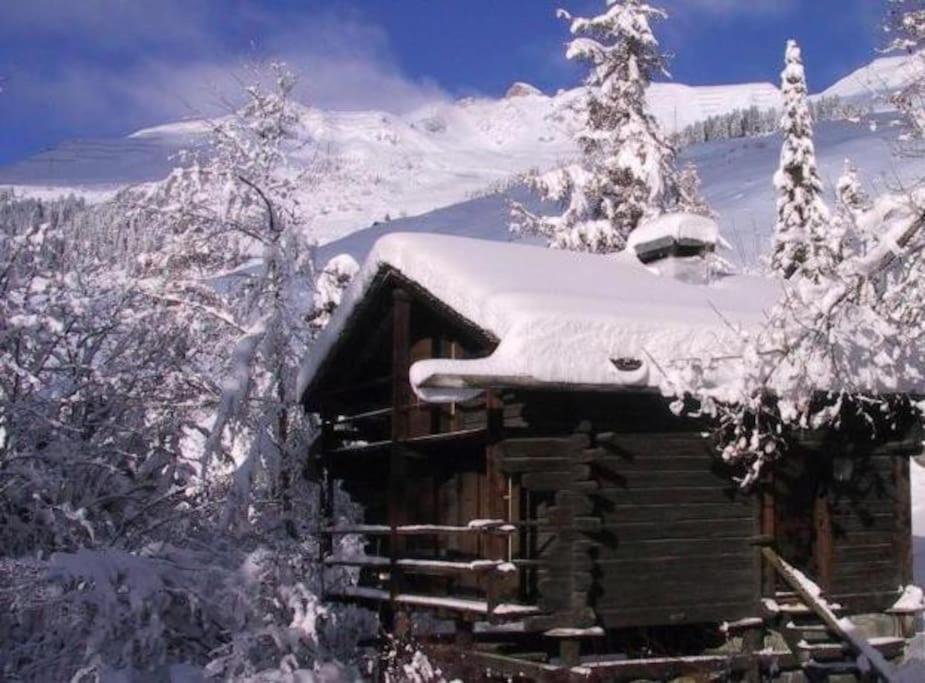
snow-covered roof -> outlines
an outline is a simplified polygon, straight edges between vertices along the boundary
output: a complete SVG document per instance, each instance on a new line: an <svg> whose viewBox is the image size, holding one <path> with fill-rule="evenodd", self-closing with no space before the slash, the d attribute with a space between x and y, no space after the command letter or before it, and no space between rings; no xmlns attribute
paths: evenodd
<svg viewBox="0 0 925 683"><path fill-rule="evenodd" d="M630 255L607 256L559 251L539 247L430 234L393 233L380 239L343 297L340 306L304 362L299 380L300 392L304 392L350 321L355 309L382 268L392 268L500 342L490 357L472 360L424 360L411 367L411 383L425 401L458 400L487 386L568 386L602 389L629 387L669 390L663 369L682 359L719 357L741 347L740 326L758 325L780 294L779 284L767 279L747 276L726 277L709 285L693 285L657 276Z"/></svg>
<svg viewBox="0 0 925 683"><path fill-rule="evenodd" d="M669 213L661 216L642 224L635 230L631 232L627 240L627 246L635 250L650 244L668 241L684 244L726 245L720 234L719 227L716 221L710 218L694 214L678 213Z"/></svg>

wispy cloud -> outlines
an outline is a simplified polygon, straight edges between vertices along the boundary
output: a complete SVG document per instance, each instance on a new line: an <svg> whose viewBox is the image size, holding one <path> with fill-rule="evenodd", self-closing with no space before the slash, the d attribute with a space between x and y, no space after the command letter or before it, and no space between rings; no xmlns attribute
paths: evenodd
<svg viewBox="0 0 925 683"><path fill-rule="evenodd" d="M124 0L32 0L7 6L0 27L0 74L7 76L4 98L0 105L0 127L33 131L99 129L103 120L109 133L128 132L135 128L222 110L239 90L243 65L254 59L283 59L300 75L299 99L325 108L406 110L446 95L434 82L408 78L397 65L384 32L358 13L311 1L282 11L258 0L242 0L232 3L221 0L159 0L153 3ZM55 45L53 60L48 57L48 45Z"/></svg>

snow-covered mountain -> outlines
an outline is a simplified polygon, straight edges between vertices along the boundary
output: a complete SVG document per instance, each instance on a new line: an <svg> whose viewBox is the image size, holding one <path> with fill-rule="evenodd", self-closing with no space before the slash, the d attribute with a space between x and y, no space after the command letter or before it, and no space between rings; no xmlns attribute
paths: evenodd
<svg viewBox="0 0 925 683"><path fill-rule="evenodd" d="M576 154L573 135L580 117L581 90L563 91L549 97L526 83L516 83L502 99L475 98L435 103L403 115L372 111L334 112L306 108L299 156L304 164L325 164L319 182L305 189L303 204L313 219L312 230L322 242L333 241L384 220L418 216L453 207L495 190L526 170L551 168ZM92 198L104 198L127 184L155 181L168 174L177 150L203 143L209 126L200 120L151 127L121 139L72 141L0 169L0 185L11 185L29 194L58 194L74 191ZM742 260L751 261L769 230L768 207L773 205L768 181L778 154L772 137L703 145L685 152L699 165L707 194L724 217L724 227L740 245ZM699 120L752 106L764 109L778 105L780 93L771 83L696 87L661 82L650 87L649 106L666 130L675 131ZM878 133L847 124L821 126L818 141L824 174L832 184L846 155L861 163L870 180L885 183L915 161L894 162L888 148L895 134L882 130ZM875 83L886 89L900 85L909 78L909 57L879 59L843 79L821 94L865 101L875 96Z"/></svg>
<svg viewBox="0 0 925 683"><path fill-rule="evenodd" d="M410 216L449 206L485 192L532 168L550 168L575 155L574 132L578 124L581 90L570 90L549 97L528 84L516 83L502 99L470 98L452 102L439 102L401 116L382 112L330 112L305 108L303 136L308 143L298 152L305 164L324 163L326 172L318 184L306 190L303 203L314 218L313 230L322 241L332 240L388 217ZM170 171L176 151L202 143L209 128L203 121L188 121L144 129L125 138L110 140L79 140L66 143L0 169L0 185L12 185L32 194L59 194L66 189L102 199L126 184L160 180ZM678 84L654 84L650 93L650 108L665 128L671 132L708 117L751 106L774 107L780 94L772 84L692 87Z"/></svg>
<svg viewBox="0 0 925 683"><path fill-rule="evenodd" d="M921 68L922 55L900 55L880 58L844 77L821 93L822 96L835 96L850 102L878 103L884 95L897 90L910 82Z"/></svg>

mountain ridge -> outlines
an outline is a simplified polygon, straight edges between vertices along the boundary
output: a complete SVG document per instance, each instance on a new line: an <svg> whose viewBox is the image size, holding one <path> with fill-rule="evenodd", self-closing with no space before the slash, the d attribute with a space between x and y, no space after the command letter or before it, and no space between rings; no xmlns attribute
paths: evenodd
<svg viewBox="0 0 925 683"><path fill-rule="evenodd" d="M323 244L380 221L428 213L504 187L529 170L554 168L578 154L574 138L580 124L581 87L547 96L529 83L517 82L502 99L478 98L435 102L401 115L378 111L325 111L305 106L300 140L311 142L294 153L297 163L309 165L324 157L325 174L304 191L303 199L314 233ZM175 164L174 157L180 149L203 144L209 129L207 121L188 120L140 129L121 139L67 141L52 149L0 169L0 186L11 186L23 194L45 196L75 193L94 201L109 198L122 186L161 180ZM692 86L676 83L654 83L648 93L650 110L668 132L678 131L699 120L754 106L764 110L780 105L780 91L770 83L706 86ZM901 62L876 61L842 80L835 92L849 92L849 84L870 73L880 73Z"/></svg>

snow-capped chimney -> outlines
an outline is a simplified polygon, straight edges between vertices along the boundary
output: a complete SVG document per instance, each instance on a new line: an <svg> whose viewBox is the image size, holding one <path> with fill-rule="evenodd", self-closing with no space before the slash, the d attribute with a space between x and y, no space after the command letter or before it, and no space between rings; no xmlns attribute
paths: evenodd
<svg viewBox="0 0 925 683"><path fill-rule="evenodd" d="M710 218L694 214L673 213L664 215L641 225L631 233L626 248L632 250L639 260L663 276L694 284L707 284L711 276L711 256L723 242L716 222Z"/></svg>

